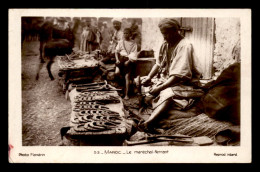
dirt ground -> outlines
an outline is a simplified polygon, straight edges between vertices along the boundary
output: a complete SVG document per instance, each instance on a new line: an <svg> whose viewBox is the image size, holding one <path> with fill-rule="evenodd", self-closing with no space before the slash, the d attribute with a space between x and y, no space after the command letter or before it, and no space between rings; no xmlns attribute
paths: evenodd
<svg viewBox="0 0 260 172"><path fill-rule="evenodd" d="M37 67L39 63L39 41L32 41L30 42L24 42L22 52L22 140L23 146L58 146L61 142L60 134L59 132L61 127L68 126L70 118L70 114L71 108L70 102L66 100L61 87L58 82L58 66L56 58L55 62L52 67L52 72L55 79L54 81L51 81L48 75L45 63L41 71L39 80L35 80L36 75Z"/></svg>
<svg viewBox="0 0 260 172"><path fill-rule="evenodd" d="M26 41L23 43L22 56L22 133L22 140L23 146L57 146L63 143L60 136L60 130L61 128L69 125L71 109L70 101L65 99L65 96L62 90L62 86L59 84L59 80L58 73L59 69L58 64L56 59L52 66L52 73L55 79L56 80L51 81L47 73L46 64L43 66L39 76L39 80L35 79L37 70L39 63L39 41ZM137 105L137 97L131 97L131 99L123 102L126 107L130 108ZM142 117L147 118L145 115Z"/></svg>

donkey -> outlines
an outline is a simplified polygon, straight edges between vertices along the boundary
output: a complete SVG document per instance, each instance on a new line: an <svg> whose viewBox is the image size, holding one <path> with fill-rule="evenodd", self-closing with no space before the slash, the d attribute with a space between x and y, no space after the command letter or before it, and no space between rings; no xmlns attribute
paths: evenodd
<svg viewBox="0 0 260 172"><path fill-rule="evenodd" d="M54 62L54 58L58 55L62 55L69 54L71 53L74 46L74 42L75 38L72 29L68 28L64 30L61 30L54 27L52 23L47 21L43 25L41 29L39 34L40 36L40 61L39 66L37 71L36 80L40 79L39 78L39 73L45 62L44 58L45 59L49 59L49 60L46 67L47 67L48 74L51 80L54 80L54 78L51 71L51 66Z"/></svg>

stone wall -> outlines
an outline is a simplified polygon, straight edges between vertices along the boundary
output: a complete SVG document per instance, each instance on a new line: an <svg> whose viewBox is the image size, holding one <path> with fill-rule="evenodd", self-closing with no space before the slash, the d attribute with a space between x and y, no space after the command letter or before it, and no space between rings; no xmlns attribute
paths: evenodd
<svg viewBox="0 0 260 172"><path fill-rule="evenodd" d="M239 18L215 18L215 30L214 34L215 38L213 58L213 72L214 70L213 77L215 78L226 68L231 64L232 64L240 59L240 22ZM158 27L158 24L161 18L142 18L142 50L148 50L153 49L155 52L155 57L157 57L163 38Z"/></svg>
<svg viewBox="0 0 260 172"><path fill-rule="evenodd" d="M163 36L162 36L158 27L158 24L161 19L162 18L143 18L142 21L142 40L141 49L144 50L154 50L156 58L159 53L159 50L161 45L163 41Z"/></svg>
<svg viewBox="0 0 260 172"><path fill-rule="evenodd" d="M213 67L215 71L214 77L215 77L219 76L221 72L231 64L235 62L240 60L240 22L239 18L216 18L215 21L215 46L214 50Z"/></svg>

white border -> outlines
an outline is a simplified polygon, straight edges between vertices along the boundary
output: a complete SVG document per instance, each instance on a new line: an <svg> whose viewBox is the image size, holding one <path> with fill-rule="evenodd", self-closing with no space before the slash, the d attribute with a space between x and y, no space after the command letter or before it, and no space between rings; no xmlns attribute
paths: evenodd
<svg viewBox="0 0 260 172"><path fill-rule="evenodd" d="M150 163L148 162L157 163L250 163L251 161L251 99L251 9L9 9L9 29L8 33L9 37L8 46L9 44L9 99L9 143L14 146L10 153L10 162L21 163L129 163ZM43 16L84 17L88 16L93 17L180 17L236 17L240 18L241 24L241 62L242 60L241 72L241 146L235 147L218 147L213 146L197 147L162 147L147 147L143 146L137 147L97 147L37 146L22 146L22 130L21 89L21 16ZM109 155L93 154L94 150L97 151L112 150L119 150L123 152L127 151L142 150L169 150L168 154L145 154L141 155L133 154ZM44 153L45 157L35 157L31 156L27 157L18 156L19 153ZM214 153L237 153L237 157L220 157L214 156Z"/></svg>

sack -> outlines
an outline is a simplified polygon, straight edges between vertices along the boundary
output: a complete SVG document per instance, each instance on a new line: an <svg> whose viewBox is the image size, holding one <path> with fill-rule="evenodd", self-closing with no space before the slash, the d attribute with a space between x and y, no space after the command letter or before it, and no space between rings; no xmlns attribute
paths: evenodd
<svg viewBox="0 0 260 172"><path fill-rule="evenodd" d="M208 89L207 93L202 97L200 103L201 103L201 107L205 114L209 116L210 117L221 120L225 120L238 124L240 123L240 63L237 63L230 66L222 72L220 76L218 77L216 81L214 81L206 86Z"/></svg>

